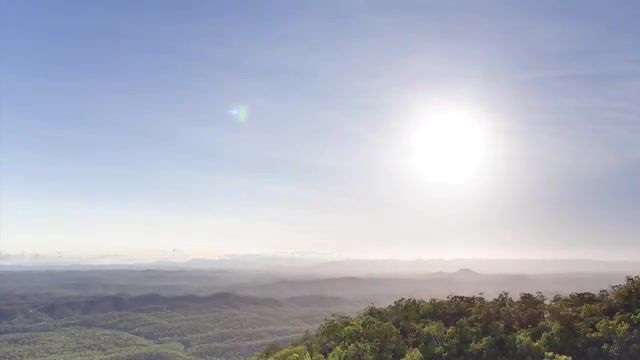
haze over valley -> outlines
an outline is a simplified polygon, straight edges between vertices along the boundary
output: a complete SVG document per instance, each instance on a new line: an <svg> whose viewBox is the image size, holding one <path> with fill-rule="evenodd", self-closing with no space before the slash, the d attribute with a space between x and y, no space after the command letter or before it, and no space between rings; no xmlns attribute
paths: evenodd
<svg viewBox="0 0 640 360"><path fill-rule="evenodd" d="M0 360L640 360L640 1L374 0L287 1L283 0L0 0Z"/></svg>

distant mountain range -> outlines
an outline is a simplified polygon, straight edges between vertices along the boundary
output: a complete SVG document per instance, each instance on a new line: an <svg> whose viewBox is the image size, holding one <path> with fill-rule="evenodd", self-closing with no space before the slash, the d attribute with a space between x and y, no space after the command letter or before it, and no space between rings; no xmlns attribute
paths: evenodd
<svg viewBox="0 0 640 360"><path fill-rule="evenodd" d="M293 270L303 273L308 276L363 276L383 274L418 274L438 272L450 272L466 268L482 273L515 273L534 274L570 272L585 272L640 273L640 261L622 261L583 259L417 259L411 260L389 259L332 259L326 256L284 255L230 255L212 259L196 258L185 260L168 259L149 262L135 261L114 255L84 258L69 258L61 256L47 256L35 254L20 254L14 255L0 254L0 270L56 269L75 270L100 269L218 269L281 272L289 273Z"/></svg>

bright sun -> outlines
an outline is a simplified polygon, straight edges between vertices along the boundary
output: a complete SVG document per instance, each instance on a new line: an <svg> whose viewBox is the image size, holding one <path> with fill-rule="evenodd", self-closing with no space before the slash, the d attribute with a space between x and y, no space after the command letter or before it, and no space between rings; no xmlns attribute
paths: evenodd
<svg viewBox="0 0 640 360"><path fill-rule="evenodd" d="M411 159L414 167L426 176L428 181L441 184L453 184L457 185L473 182L485 171L489 161L489 136L481 115L477 112L454 106L447 106L422 114L411 136Z"/></svg>

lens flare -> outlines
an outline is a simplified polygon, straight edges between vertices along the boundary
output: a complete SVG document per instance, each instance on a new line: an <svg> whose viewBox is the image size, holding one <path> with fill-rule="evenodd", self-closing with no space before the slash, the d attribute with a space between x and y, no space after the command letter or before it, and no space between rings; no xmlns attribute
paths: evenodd
<svg viewBox="0 0 640 360"><path fill-rule="evenodd" d="M240 104L232 107L229 111L229 115L238 122L243 125L244 125L248 122L250 110L249 112L249 105Z"/></svg>

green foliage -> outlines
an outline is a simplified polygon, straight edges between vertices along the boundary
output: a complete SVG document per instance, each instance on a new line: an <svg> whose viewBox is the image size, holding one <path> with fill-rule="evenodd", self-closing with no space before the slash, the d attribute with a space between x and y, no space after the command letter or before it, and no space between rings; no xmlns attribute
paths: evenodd
<svg viewBox="0 0 640 360"><path fill-rule="evenodd" d="M37 359L58 360L148 360L227 359L242 359L270 347L279 350L282 346L300 340L307 330L316 326L319 322L306 322L310 318L323 318L334 312L335 308L284 306L274 306L271 300L265 300L224 295L224 304L218 305L222 296L165 298L157 296L146 296L136 299L136 307L125 311L104 311L103 304L123 304L117 297L102 298L98 301L86 297L60 300L63 305L29 305L16 310L18 315L9 320L0 320L0 360L33 360ZM59 319L31 309L53 310L51 314L69 313ZM45 299L47 304L56 304L56 299ZM101 305L97 313L93 313L95 303ZM161 309L156 306L157 301L165 302ZM144 304L147 300L151 302L151 307Z"/></svg>
<svg viewBox="0 0 640 360"><path fill-rule="evenodd" d="M291 346L273 354L262 353L257 359L284 359L283 354L290 354L289 358L342 360L433 359L506 360L512 359L533 360L570 360L574 359L597 360L625 360L640 359L640 277L628 277L626 283L596 294L579 293L564 297L558 296L550 300L539 294L523 294L516 300L504 293L489 301L481 297L452 296L444 300L433 299L428 301L402 298L386 308L370 307L356 317L333 317L320 326L315 335L307 335L301 344Z"/></svg>
<svg viewBox="0 0 640 360"><path fill-rule="evenodd" d="M272 345L262 352L262 353L250 358L250 360L324 360L324 357L322 355L316 354L312 356L307 348L303 345L293 345L283 349L276 345Z"/></svg>
<svg viewBox="0 0 640 360"><path fill-rule="evenodd" d="M418 349L410 349L412 350L408 350L403 358L403 360L423 360L423 357L421 353Z"/></svg>
<svg viewBox="0 0 640 360"><path fill-rule="evenodd" d="M307 350L302 344L298 346L292 346L280 351L270 358L276 360L311 360L311 357Z"/></svg>

